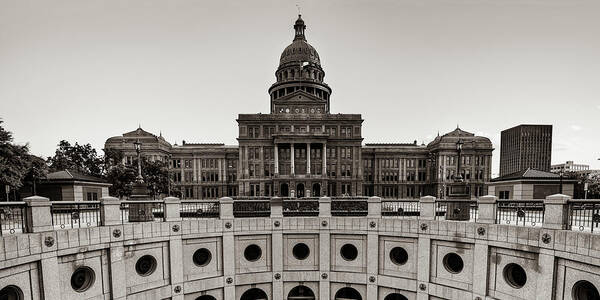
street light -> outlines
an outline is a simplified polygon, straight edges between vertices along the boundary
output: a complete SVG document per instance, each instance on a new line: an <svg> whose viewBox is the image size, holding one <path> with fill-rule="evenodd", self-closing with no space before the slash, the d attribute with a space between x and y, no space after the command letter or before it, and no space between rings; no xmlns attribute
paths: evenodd
<svg viewBox="0 0 600 300"><path fill-rule="evenodd" d="M137 182L143 182L143 178L141 174L141 144L138 139L133 144L136 151L137 157L138 171L138 175L136 179Z"/></svg>

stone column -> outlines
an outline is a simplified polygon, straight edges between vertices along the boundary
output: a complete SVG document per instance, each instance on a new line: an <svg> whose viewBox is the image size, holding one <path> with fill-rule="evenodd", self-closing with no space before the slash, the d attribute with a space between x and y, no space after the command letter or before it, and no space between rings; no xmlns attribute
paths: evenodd
<svg viewBox="0 0 600 300"><path fill-rule="evenodd" d="M278 149L278 145L276 144L274 144L274 172L276 176L279 175L279 166Z"/></svg>
<svg viewBox="0 0 600 300"><path fill-rule="evenodd" d="M329 280L331 275L329 271L330 269L330 232L329 225L331 217L331 198L327 197L321 197L319 200L319 216L320 220L319 231L319 268L320 272L319 291L319 295L318 299L331 299L330 292L330 282Z"/></svg>
<svg viewBox="0 0 600 300"><path fill-rule="evenodd" d="M425 196L420 198L420 219L425 220L434 220L435 218L435 202L436 198L432 196Z"/></svg>
<svg viewBox="0 0 600 300"><path fill-rule="evenodd" d="M311 168L310 170L311 165L310 160L310 149L311 151L310 143L307 143L306 146L307 150L307 154L306 171L307 169L306 174L309 175L311 174Z"/></svg>
<svg viewBox="0 0 600 300"><path fill-rule="evenodd" d="M119 225L121 224L120 200L118 198L112 197L107 196L100 199L100 219L102 226Z"/></svg>
<svg viewBox="0 0 600 300"><path fill-rule="evenodd" d="M168 197L164 198L164 221L168 222L171 221L181 221L180 212L181 201L179 198L173 197Z"/></svg>
<svg viewBox="0 0 600 300"><path fill-rule="evenodd" d="M572 198L568 197L570 196L559 194L547 196L544 202L544 213L543 228L556 229L566 229L567 225L568 213L568 201Z"/></svg>
<svg viewBox="0 0 600 300"><path fill-rule="evenodd" d="M283 264L284 260L283 255L285 255L283 252L283 223L284 221L282 211L283 213L283 199L278 197L273 197L271 200L271 221L273 225L272 238L272 262L273 274L283 274ZM273 278L273 294L272 299L284 299L283 284L283 280Z"/></svg>
<svg viewBox="0 0 600 300"><path fill-rule="evenodd" d="M33 233L40 232L49 231L53 230L52 223L51 208L51 204L48 198L37 196L32 196L24 199L26 206L26 224L25 228L27 233Z"/></svg>
<svg viewBox="0 0 600 300"><path fill-rule="evenodd" d="M127 287L126 268L124 258L125 256L123 242L118 243L112 243L109 251L110 256L109 260L110 266L109 270L111 283L110 288L112 299L121 300L125 300L127 293ZM44 286L47 284L44 280ZM56 296L57 294L53 295Z"/></svg>
<svg viewBox="0 0 600 300"><path fill-rule="evenodd" d="M417 300L429 300L429 289L432 287L429 283L430 279L431 257L431 238L426 235L419 235L418 240L417 272ZM425 284L425 290L420 289L419 287L421 284ZM421 212L423 211L423 207L421 207Z"/></svg>
<svg viewBox="0 0 600 300"><path fill-rule="evenodd" d="M324 217L328 218L331 217L331 198L329 197L323 197L319 198L319 217Z"/></svg>
<svg viewBox="0 0 600 300"><path fill-rule="evenodd" d="M236 299L235 290L235 258L236 258L234 249L235 245L234 230L233 203L233 199L229 197L224 197L219 199L220 207L220 219L222 222L223 234L222 238L223 248L223 283L224 299ZM234 279L232 283L227 282L228 278Z"/></svg>
<svg viewBox="0 0 600 300"><path fill-rule="evenodd" d="M291 169L290 175L295 175L295 164L294 159L295 155L294 150L294 145L292 142L290 145L291 151L290 149L291 155L291 159L290 157L291 162L291 166L290 171Z"/></svg>
<svg viewBox="0 0 600 300"><path fill-rule="evenodd" d="M482 299L484 299L487 291L487 280L484 279L488 276L487 269L488 271L489 255L489 251L487 241L478 239L476 239L474 246L474 258L473 290L474 296L478 296Z"/></svg>
<svg viewBox="0 0 600 300"><path fill-rule="evenodd" d="M326 157L327 159L326 143L323 143L322 146L322 176L325 177L326 177L327 173L326 166L327 166Z"/></svg>
<svg viewBox="0 0 600 300"><path fill-rule="evenodd" d="M478 203L478 217L477 222L482 223L494 224L496 220L496 207L497 197L492 195L488 195L480 197L477 201Z"/></svg>
<svg viewBox="0 0 600 300"><path fill-rule="evenodd" d="M372 197L368 197L368 218L375 218L380 219L381 217L381 198L376 196Z"/></svg>

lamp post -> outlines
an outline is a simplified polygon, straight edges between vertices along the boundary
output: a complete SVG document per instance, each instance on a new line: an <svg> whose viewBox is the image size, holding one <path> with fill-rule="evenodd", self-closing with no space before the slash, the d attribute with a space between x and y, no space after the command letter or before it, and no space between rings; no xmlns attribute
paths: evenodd
<svg viewBox="0 0 600 300"><path fill-rule="evenodd" d="M148 187L143 178L141 171L141 148L142 144L137 140L133 143L137 156L138 174L132 188L131 200L145 201L149 200L148 193ZM130 222L140 222L151 221L154 219L153 210L154 204L145 202L147 203L133 203L129 204L129 214L128 218Z"/></svg>
<svg viewBox="0 0 600 300"><path fill-rule="evenodd" d="M446 207L446 220L453 220L468 221L470 218L470 196L467 192L467 183L465 183L461 174L462 158L462 152L464 143L461 138L456 143L456 150L458 155L457 170L457 174L454 179L454 182L450 184L450 192L448 196L452 201L447 202Z"/></svg>

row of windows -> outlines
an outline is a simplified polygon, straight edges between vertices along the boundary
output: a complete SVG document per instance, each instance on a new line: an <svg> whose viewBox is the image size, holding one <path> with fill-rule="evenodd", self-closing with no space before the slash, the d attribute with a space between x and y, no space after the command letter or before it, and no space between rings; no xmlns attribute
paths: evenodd
<svg viewBox="0 0 600 300"><path fill-rule="evenodd" d="M240 136L246 136L249 138L260 138L260 126L248 126L246 127L240 127ZM360 127L354 127L354 132L352 126L341 126L339 129L339 137L345 137L360 136ZM294 131L303 133L307 132L316 133L322 133L323 129L322 126L298 125L294 125ZM271 138L277 131L274 126L264 126L263 131L264 137ZM325 133L329 136L338 136L338 126L325 126ZM279 133L288 133L292 132L291 126L283 125L279 127Z"/></svg>
<svg viewBox="0 0 600 300"><path fill-rule="evenodd" d="M182 160L183 162L183 166L188 169L193 167L193 160L189 159L181 160L183 159L173 159L172 158L170 167L172 168L176 168L178 169L182 167ZM218 168L219 166L219 159L200 159L200 164L201 168ZM233 167L237 166L237 161L235 160L229 160L229 167Z"/></svg>

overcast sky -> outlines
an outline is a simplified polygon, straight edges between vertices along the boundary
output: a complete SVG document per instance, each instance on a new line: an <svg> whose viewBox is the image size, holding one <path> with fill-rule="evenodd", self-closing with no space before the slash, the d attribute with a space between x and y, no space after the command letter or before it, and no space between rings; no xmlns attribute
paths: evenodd
<svg viewBox="0 0 600 300"><path fill-rule="evenodd" d="M333 113L362 113L364 142L430 142L436 134L451 131L459 124L462 129L489 137L494 143L494 175L498 170L500 131L521 123L541 123L554 125L552 162L557 163L572 160L600 168L600 40L600 0L407 0L373 1L341 0L333 1L113 0L56 0L50 1L0 0L0 115L18 143L29 143L33 154L50 156L61 139L91 144L100 150L106 138L136 129L138 124L157 135L160 131L169 142L220 142L236 145L238 113L269 113L268 87L276 80L274 75L282 50L292 41L298 3L307 26L307 40L318 50L326 75L325 80L333 89L331 104Z"/></svg>

